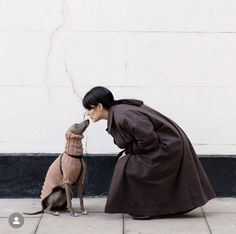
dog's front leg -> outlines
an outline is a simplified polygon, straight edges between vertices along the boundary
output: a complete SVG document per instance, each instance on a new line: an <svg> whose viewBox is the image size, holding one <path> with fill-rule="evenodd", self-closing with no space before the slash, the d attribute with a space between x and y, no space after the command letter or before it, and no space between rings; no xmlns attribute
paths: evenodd
<svg viewBox="0 0 236 234"><path fill-rule="evenodd" d="M83 200L83 193L84 185L80 182L78 182L77 186L78 196L79 194L80 204L81 212L83 215L87 215L89 213L85 210Z"/></svg>
<svg viewBox="0 0 236 234"><path fill-rule="evenodd" d="M67 205L69 210L71 214L71 216L75 217L78 216L78 213L75 213L72 207L72 199L71 192L71 188L70 184L65 184L65 188L67 200Z"/></svg>

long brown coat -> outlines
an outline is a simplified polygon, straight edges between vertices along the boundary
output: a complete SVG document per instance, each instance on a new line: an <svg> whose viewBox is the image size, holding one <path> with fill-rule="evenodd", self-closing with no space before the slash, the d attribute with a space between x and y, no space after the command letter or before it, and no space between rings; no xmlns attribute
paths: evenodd
<svg viewBox="0 0 236 234"><path fill-rule="evenodd" d="M115 144L122 149L127 148L127 145L131 145L133 154L129 153L122 157L119 157L114 170L107 201L105 209L105 213L125 213L137 215L161 215L174 214L188 211L203 205L209 200L216 197L212 187L188 138L178 125L168 118L137 100L126 101L125 104L113 105L108 112L108 133L113 136Z"/></svg>

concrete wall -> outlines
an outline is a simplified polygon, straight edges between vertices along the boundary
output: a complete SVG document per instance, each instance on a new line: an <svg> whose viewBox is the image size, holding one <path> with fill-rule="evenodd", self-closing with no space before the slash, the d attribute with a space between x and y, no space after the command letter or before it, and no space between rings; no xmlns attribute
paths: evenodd
<svg viewBox="0 0 236 234"><path fill-rule="evenodd" d="M176 121L185 131L193 143L198 154L235 154L236 150L236 16L236 1L231 0L87 0L0 0L0 107L1 111L0 124L0 153L47 153L62 152L65 143L64 132L73 123L83 119L84 110L81 104L81 98L92 86L101 85L111 88L116 98L138 98ZM86 153L116 153L119 149L114 146L112 138L105 132L106 124L104 121L90 126L84 140Z"/></svg>

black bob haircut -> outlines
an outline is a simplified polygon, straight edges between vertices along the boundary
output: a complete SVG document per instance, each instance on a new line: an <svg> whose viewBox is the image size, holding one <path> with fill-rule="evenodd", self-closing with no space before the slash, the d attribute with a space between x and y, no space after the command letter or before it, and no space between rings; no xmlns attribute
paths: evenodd
<svg viewBox="0 0 236 234"><path fill-rule="evenodd" d="M86 93L83 99L83 105L85 109L89 110L96 106L100 103L102 104L104 108L108 110L114 103L114 98L112 92L108 89L104 87L100 86L96 86Z"/></svg>

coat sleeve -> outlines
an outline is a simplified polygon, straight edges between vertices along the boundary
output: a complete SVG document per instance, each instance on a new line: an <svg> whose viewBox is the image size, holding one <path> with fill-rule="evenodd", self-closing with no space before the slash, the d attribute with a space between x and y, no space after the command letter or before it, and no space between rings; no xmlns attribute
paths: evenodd
<svg viewBox="0 0 236 234"><path fill-rule="evenodd" d="M144 153L152 151L158 148L158 136L151 121L148 118L148 117L136 111L128 110L126 112L120 115L120 125L121 129L132 136L133 141L128 143L127 146L135 154L140 153Z"/></svg>

